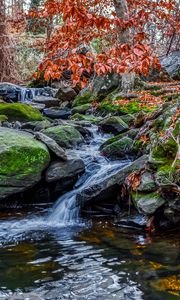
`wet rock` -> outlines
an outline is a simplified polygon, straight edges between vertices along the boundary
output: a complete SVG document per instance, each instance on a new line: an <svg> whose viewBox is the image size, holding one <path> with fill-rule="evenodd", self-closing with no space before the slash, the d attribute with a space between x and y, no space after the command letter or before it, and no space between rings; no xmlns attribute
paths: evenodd
<svg viewBox="0 0 180 300"><path fill-rule="evenodd" d="M157 187L154 179L152 174L148 172L144 172L141 176L141 182L137 190L141 192L148 192L155 191Z"/></svg>
<svg viewBox="0 0 180 300"><path fill-rule="evenodd" d="M79 176L77 175L81 175L85 170L85 167L84 162L80 159L71 159L64 162L59 162L61 161L51 163L51 164L47 170L46 173L45 178L46 176L46 181L49 182L59 181L60 180L73 178Z"/></svg>
<svg viewBox="0 0 180 300"><path fill-rule="evenodd" d="M136 215L124 216L120 216L122 215L117 216L115 220L115 224L122 227L134 228L135 229L141 229L146 227L148 220L147 216L143 216L142 214L134 214Z"/></svg>
<svg viewBox="0 0 180 300"><path fill-rule="evenodd" d="M71 115L71 110L67 108L62 109L58 107L51 107L53 108L48 108L43 110L43 114L47 117L54 119L59 119L57 118L64 119L68 119Z"/></svg>
<svg viewBox="0 0 180 300"><path fill-rule="evenodd" d="M110 133L119 134L128 130L129 129L127 124L119 117L115 116L111 116L113 117L109 117L99 122L99 124L101 128L104 132Z"/></svg>
<svg viewBox="0 0 180 300"><path fill-rule="evenodd" d="M43 111L45 108L45 104L42 104L30 102L29 105L34 108L40 111L40 112L44 112Z"/></svg>
<svg viewBox="0 0 180 300"><path fill-rule="evenodd" d="M97 124L100 119L101 118L98 118L92 115L85 115L77 113L71 116L71 120L78 121L86 121L92 123Z"/></svg>
<svg viewBox="0 0 180 300"><path fill-rule="evenodd" d="M57 106L59 106L60 102L61 101L57 98L49 97L41 95L42 96L37 96L33 98L33 102L39 104L44 104L46 108Z"/></svg>
<svg viewBox="0 0 180 300"><path fill-rule="evenodd" d="M145 155L140 158L129 164L129 165L119 169L108 175L109 174L102 174L101 178L97 179L97 182L93 184L86 188L82 191L77 194L77 202L81 204L82 205L87 202L92 201L99 201L106 200L112 197L113 194L117 194L119 190L120 185L124 183L126 177L131 173L136 170L143 168L148 159L148 155Z"/></svg>
<svg viewBox="0 0 180 300"><path fill-rule="evenodd" d="M165 199L164 199L156 192L152 192L154 193L142 194L138 193L134 194L133 200L136 206L139 211L144 213L145 214L149 215L154 214L157 210L159 208L165 203Z"/></svg>
<svg viewBox="0 0 180 300"><path fill-rule="evenodd" d="M9 103L21 101L21 96L22 88L19 86L14 84L8 83L0 83L0 97L7 102L9 102Z"/></svg>
<svg viewBox="0 0 180 300"><path fill-rule="evenodd" d="M47 147L40 142L35 140L31 134L22 131L0 127L0 132L0 193L0 199L7 197L15 193L23 191L27 189L37 183L41 178L42 171L48 166L50 159L49 153Z"/></svg>
<svg viewBox="0 0 180 300"><path fill-rule="evenodd" d="M39 140L43 143L58 157L64 161L68 160L67 159L67 156L64 150L57 144L55 140L52 139L46 135L41 132L37 132L35 133L35 137L38 141Z"/></svg>
<svg viewBox="0 0 180 300"><path fill-rule="evenodd" d="M55 97L61 100L62 101L73 101L77 95L77 94L73 88L71 87L61 87L56 94Z"/></svg>
<svg viewBox="0 0 180 300"><path fill-rule="evenodd" d="M74 146L76 146L84 141L83 137L82 136L79 131L74 128L73 126L69 125L57 125L59 126L54 126L44 130L41 132L43 133L51 138L56 141L58 145L64 148L71 148Z"/></svg>

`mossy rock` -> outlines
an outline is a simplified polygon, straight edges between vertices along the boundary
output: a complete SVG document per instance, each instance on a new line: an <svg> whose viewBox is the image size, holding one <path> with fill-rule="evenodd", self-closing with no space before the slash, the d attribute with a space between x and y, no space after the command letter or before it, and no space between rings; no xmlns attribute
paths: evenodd
<svg viewBox="0 0 180 300"><path fill-rule="evenodd" d="M75 107L90 103L92 103L95 98L93 94L92 96L92 92L86 91L88 92L83 92L85 93L81 95L80 93L78 96L77 95L73 102L72 106Z"/></svg>
<svg viewBox="0 0 180 300"><path fill-rule="evenodd" d="M39 121L44 119L44 118L39 111L39 110L36 109L27 104L21 103L0 103L0 113L1 115L5 115L7 116L9 121Z"/></svg>
<svg viewBox="0 0 180 300"><path fill-rule="evenodd" d="M124 158L131 156L136 156L138 152L138 147L134 144L132 139L128 137L123 137L117 141L110 144L102 148L102 154L109 158L115 159Z"/></svg>
<svg viewBox="0 0 180 300"><path fill-rule="evenodd" d="M84 105L77 106L72 109L72 114L73 114L77 113L82 114L86 113L86 111L92 108L92 105L87 103L88 104L82 104Z"/></svg>
<svg viewBox="0 0 180 300"><path fill-rule="evenodd" d="M117 116L114 116L106 118L99 122L99 125L104 132L110 133L114 133L116 134L124 132L128 130L129 129L128 125L119 117Z"/></svg>
<svg viewBox="0 0 180 300"><path fill-rule="evenodd" d="M178 170L176 167L176 166L180 165L180 160L178 161L177 161L175 166L170 165L166 165L159 167L157 171L155 176L156 182L160 187L170 187L171 185L174 186L174 184L180 185L180 178Z"/></svg>
<svg viewBox="0 0 180 300"><path fill-rule="evenodd" d="M0 198L4 198L13 194L24 190L32 186L40 180L42 171L47 167L50 161L50 156L48 150L46 146L40 142L35 140L31 134L21 131L1 127L0 130Z"/></svg>
<svg viewBox="0 0 180 300"><path fill-rule="evenodd" d="M0 122L4 122L8 120L8 117L5 115L0 115Z"/></svg>
<svg viewBox="0 0 180 300"><path fill-rule="evenodd" d="M130 126L131 125L132 125L135 119L135 116L131 114L127 114L125 115L121 115L121 119L127 124Z"/></svg>
<svg viewBox="0 0 180 300"><path fill-rule="evenodd" d="M54 126L41 131L43 132L43 133L56 141L59 146L66 148L71 148L74 146L78 145L78 144L83 142L84 139L83 138L79 131L74 128L73 126L67 125L57 125L59 126Z"/></svg>
<svg viewBox="0 0 180 300"><path fill-rule="evenodd" d="M71 116L71 120L78 121L85 121L96 124L97 123L100 121L100 118L95 117L91 115L85 115L77 113Z"/></svg>
<svg viewBox="0 0 180 300"><path fill-rule="evenodd" d="M158 192L147 193L143 193L133 192L131 195L133 202L135 206L139 211L139 212L143 213L147 215L153 215L160 207L164 205L165 201L158 193Z"/></svg>
<svg viewBox="0 0 180 300"><path fill-rule="evenodd" d="M128 130L128 131L117 135L113 137L106 140L106 142L105 142L101 145L100 149L102 149L107 146L113 143L118 141L124 137L128 137L132 139L134 139L136 136L138 132L138 130L136 129L132 129Z"/></svg>
<svg viewBox="0 0 180 300"><path fill-rule="evenodd" d="M171 138L170 138L164 142L163 141L159 141L159 145L158 143L152 150L150 154L149 162L157 166L157 167L160 165L170 165L172 164L174 159L175 159L178 148L178 146L175 141Z"/></svg>

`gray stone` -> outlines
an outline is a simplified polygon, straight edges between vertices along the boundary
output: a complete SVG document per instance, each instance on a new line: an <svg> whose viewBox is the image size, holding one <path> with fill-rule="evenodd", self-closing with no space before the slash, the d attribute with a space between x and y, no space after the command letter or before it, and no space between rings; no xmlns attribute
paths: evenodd
<svg viewBox="0 0 180 300"><path fill-rule="evenodd" d="M49 97L41 95L40 96L36 96L33 98L33 102L39 104L44 104L46 108L57 106L59 106L60 102L61 101L57 98Z"/></svg>
<svg viewBox="0 0 180 300"><path fill-rule="evenodd" d="M56 141L46 135L41 132L36 132L35 134L35 138L39 140L45 144L55 155L64 161L68 160L67 159L67 156L65 152L56 142Z"/></svg>
<svg viewBox="0 0 180 300"><path fill-rule="evenodd" d="M71 110L67 108L62 109L58 107L53 107L51 108L47 108L43 110L43 114L47 117L54 119L59 119L57 118L64 119L68 119L71 115Z"/></svg>
<svg viewBox="0 0 180 300"><path fill-rule="evenodd" d="M46 172L46 181L48 182L52 182L60 180L72 178L81 174L85 171L85 167L84 162L80 159L71 159L65 162L53 162L49 167Z"/></svg>
<svg viewBox="0 0 180 300"><path fill-rule="evenodd" d="M146 172L141 175L141 182L137 190L141 192L151 192L156 190L156 184L154 179L151 173L147 172Z"/></svg>
<svg viewBox="0 0 180 300"><path fill-rule="evenodd" d="M176 50L178 51L175 51L166 56L162 57L160 61L161 61L161 64L165 69L170 76L175 79L179 79L180 77L180 50Z"/></svg>
<svg viewBox="0 0 180 300"><path fill-rule="evenodd" d="M99 124L101 128L104 132L119 134L124 132L128 130L129 128L127 124L119 117L115 116L110 117L106 118L105 119L99 122Z"/></svg>
<svg viewBox="0 0 180 300"><path fill-rule="evenodd" d="M159 195L156 193L149 193L151 194L140 195L138 196L137 203L137 207L139 211L144 213L145 214L150 215L155 213L157 209L161 207L165 202L165 199L164 199Z"/></svg>
<svg viewBox="0 0 180 300"><path fill-rule="evenodd" d="M120 168L109 175L105 174L99 179L97 179L97 182L89 186L82 191L77 194L77 201L82 205L87 202L99 199L103 200L107 198L107 195L109 191L112 193L119 190L119 186L123 184L127 176L134 171L139 170L144 167L144 166L148 159L148 155L145 155L126 166L122 168Z"/></svg>

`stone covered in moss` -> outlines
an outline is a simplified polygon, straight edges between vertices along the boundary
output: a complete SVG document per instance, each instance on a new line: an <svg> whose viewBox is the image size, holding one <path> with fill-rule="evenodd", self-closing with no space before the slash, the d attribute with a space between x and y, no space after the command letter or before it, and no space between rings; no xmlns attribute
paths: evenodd
<svg viewBox="0 0 180 300"><path fill-rule="evenodd" d="M111 117L105 118L105 119L99 122L99 124L101 128L104 132L113 133L117 134L120 133L127 131L129 129L128 125L119 117L117 116L113 116Z"/></svg>
<svg viewBox="0 0 180 300"><path fill-rule="evenodd" d="M8 117L5 115L0 115L0 122L4 122L8 120Z"/></svg>
<svg viewBox="0 0 180 300"><path fill-rule="evenodd" d="M0 128L0 198L4 198L13 194L24 190L38 182L41 178L41 174L44 169L48 166L50 159L48 150L46 146L40 142L35 140L31 134L24 132L11 129L4 128Z"/></svg>
<svg viewBox="0 0 180 300"><path fill-rule="evenodd" d="M168 138L170 139L164 141L162 140L153 148L150 154L150 157L149 162L157 166L157 167L160 165L171 165L176 156L176 154L178 150L178 146L176 142L171 138Z"/></svg>
<svg viewBox="0 0 180 300"><path fill-rule="evenodd" d="M146 194L140 193L133 193L132 196L133 202L139 211L145 214L149 215L154 214L157 210L159 208L165 203L165 199L164 199L156 192L151 193Z"/></svg>
<svg viewBox="0 0 180 300"><path fill-rule="evenodd" d="M78 113L82 114L86 113L86 111L92 108L92 105L88 103L86 104L82 104L84 105L77 106L72 109L72 114Z"/></svg>
<svg viewBox="0 0 180 300"><path fill-rule="evenodd" d="M128 131L117 135L108 139L101 145L100 149L102 149L107 146L113 143L118 141L122 138L124 137L128 137L132 139L134 139L136 136L138 132L138 129L132 129L128 130Z"/></svg>
<svg viewBox="0 0 180 300"><path fill-rule="evenodd" d="M84 94L79 94L75 99L73 102L73 105L72 106L74 107L83 105L88 103L92 103L94 99L94 97L91 92L87 91L87 92L82 93Z"/></svg>
<svg viewBox="0 0 180 300"><path fill-rule="evenodd" d="M124 137L102 148L102 151L103 155L107 156L107 157L116 159L120 158L124 158L128 156L136 156L138 152L138 148L131 138L127 137Z"/></svg>
<svg viewBox="0 0 180 300"><path fill-rule="evenodd" d="M36 109L27 104L21 103L0 103L0 115L5 115L7 116L9 121L17 121L15 120L22 121L36 121L43 120L43 117L40 112Z"/></svg>
<svg viewBox="0 0 180 300"><path fill-rule="evenodd" d="M77 113L75 114L72 116L71 115L71 120L78 121L86 121L92 123L96 123L94 124L98 123L99 119L100 120L99 118L95 117L92 115L85 115Z"/></svg>
<svg viewBox="0 0 180 300"><path fill-rule="evenodd" d="M79 131L74 128L73 126L67 125L57 125L59 126L54 126L46 129L42 131L43 133L56 141L59 146L66 148L70 148L77 145L82 142L83 142L83 138Z"/></svg>
<svg viewBox="0 0 180 300"><path fill-rule="evenodd" d="M141 181L139 186L138 189L139 192L152 192L156 190L157 188L155 181L152 174L151 173L146 171L147 172L144 172L141 176Z"/></svg>

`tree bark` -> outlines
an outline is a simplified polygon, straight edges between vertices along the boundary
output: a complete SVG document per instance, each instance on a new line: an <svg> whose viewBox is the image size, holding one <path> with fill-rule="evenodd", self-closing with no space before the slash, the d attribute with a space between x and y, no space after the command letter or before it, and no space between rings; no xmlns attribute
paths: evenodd
<svg viewBox="0 0 180 300"><path fill-rule="evenodd" d="M123 93L126 93L132 90L133 90L135 83L135 73L131 71L126 71L122 76L121 85L121 89ZM127 2L126 0L113 0L115 8L116 13L118 18L125 20L127 20L129 12ZM119 27L118 28L118 42L121 44L131 44L130 30Z"/></svg>
<svg viewBox="0 0 180 300"><path fill-rule="evenodd" d="M14 56L14 52L13 52L11 39L10 39L6 30L6 11L5 0L0 0L0 82L6 81L10 81L11 82L16 83L20 80L17 79L19 78L18 73L15 66Z"/></svg>

